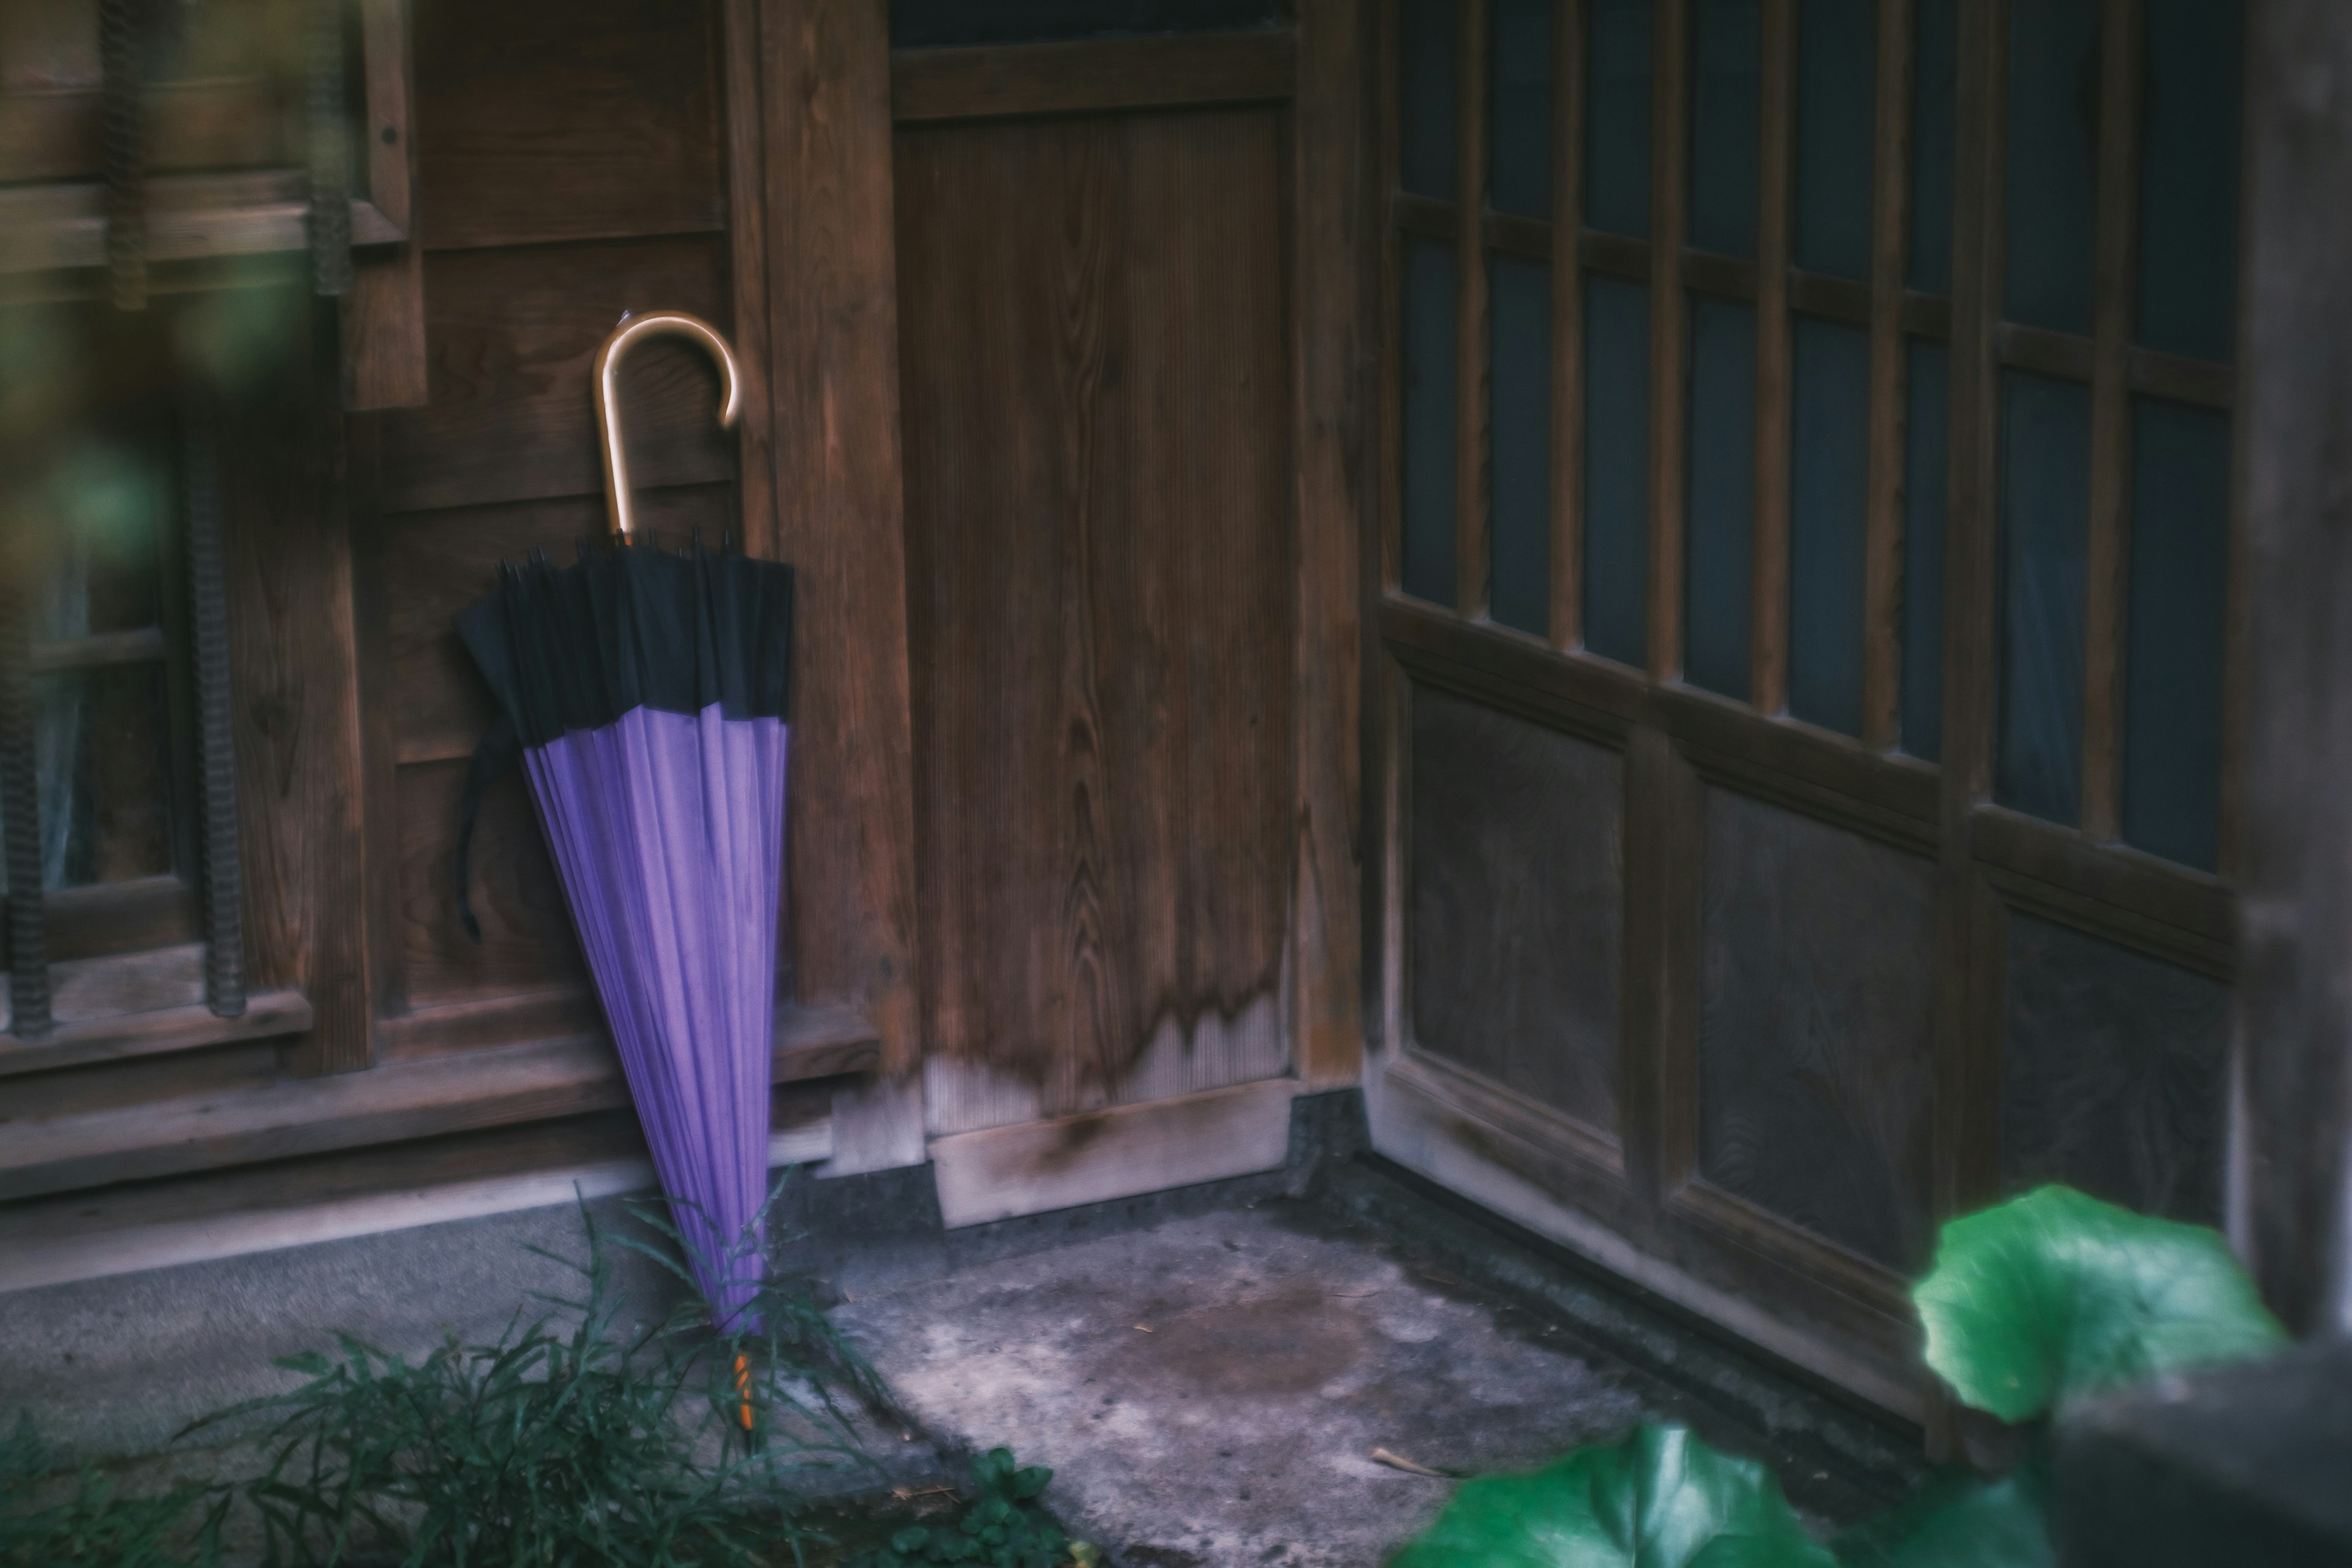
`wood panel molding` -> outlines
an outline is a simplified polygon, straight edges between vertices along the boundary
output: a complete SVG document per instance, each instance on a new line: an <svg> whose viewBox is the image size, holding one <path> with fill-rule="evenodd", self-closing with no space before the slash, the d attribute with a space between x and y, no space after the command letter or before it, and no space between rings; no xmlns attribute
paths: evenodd
<svg viewBox="0 0 2352 1568"><path fill-rule="evenodd" d="M914 1163L922 1158L919 1072L922 1052L916 968L913 776L899 401L890 62L883 0L760 0L758 101L730 101L730 117L756 113L766 201L762 214L774 514L745 524L755 549L795 566L797 618L788 867L794 975L803 999L856 1007L877 1030L886 1098L837 1129L836 1165L848 1170Z"/></svg>
<svg viewBox="0 0 2352 1568"><path fill-rule="evenodd" d="M890 108L899 122L1118 111L1278 101L1292 96L1298 62L1298 40L1286 28L1242 32L1087 41L899 50L890 59Z"/></svg>

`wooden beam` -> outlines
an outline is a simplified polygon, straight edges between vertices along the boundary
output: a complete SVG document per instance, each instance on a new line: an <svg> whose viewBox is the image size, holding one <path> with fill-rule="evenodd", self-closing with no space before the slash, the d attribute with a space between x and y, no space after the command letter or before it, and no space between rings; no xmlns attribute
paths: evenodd
<svg viewBox="0 0 2352 1568"><path fill-rule="evenodd" d="M306 174L297 169L242 174L163 176L147 180L148 254L158 262L305 250L309 242ZM105 265L105 187L89 183L0 187L0 274L94 268ZM357 246L394 245L408 236L372 202L354 198L351 205L352 243Z"/></svg>
<svg viewBox="0 0 2352 1568"><path fill-rule="evenodd" d="M1773 716L1786 711L1788 693L1791 477L1792 320L1789 307L1794 203L1795 0L1761 0L1760 27L1758 243L1750 701L1759 712Z"/></svg>
<svg viewBox="0 0 2352 1568"><path fill-rule="evenodd" d="M1489 488L1490 383L1489 287L1482 224L1488 187L1488 63L1490 26L1488 0L1457 0L1456 185L1454 247L1456 269L1456 364L1454 532L1457 611L1465 620L1486 619L1490 605L1491 567Z"/></svg>
<svg viewBox="0 0 2352 1568"><path fill-rule="evenodd" d="M1870 403L1866 476L1862 739L1875 750L1893 747L1900 732L1907 358L1902 322L1909 225L1914 4L1909 0L1879 0L1876 21L1875 152L1873 184L1871 279L1867 302L1870 336Z"/></svg>
<svg viewBox="0 0 2352 1568"><path fill-rule="evenodd" d="M1085 41L900 50L890 55L890 110L898 122L1119 111L1278 101L1293 95L1298 43L1288 29Z"/></svg>
<svg viewBox="0 0 2352 1568"><path fill-rule="evenodd" d="M285 85L260 76L152 83L145 88L146 166L153 173L284 166L294 161ZM93 88L45 91L0 90L0 183L97 180L103 172L103 95Z"/></svg>
<svg viewBox="0 0 2352 1568"><path fill-rule="evenodd" d="M922 1160L921 1055L914 930L914 819L898 376L889 48L884 0L760 0L761 156L765 188L792 195L765 205L764 254L770 316L766 352L777 481L773 550L797 571L796 658L788 858L794 972L802 1000L856 1007L879 1033L883 1082L872 1101L837 1125L837 1164L855 1170Z"/></svg>
<svg viewBox="0 0 2352 1568"><path fill-rule="evenodd" d="M2343 981L2352 927L2352 797L2343 786L2352 761L2352 207L2314 195L2352 185L2352 34L2336 0L2272 0L2249 8L2247 212L2242 278L2244 556L2247 602L2244 748L2242 761L2243 941L2235 1034L2239 1073L2238 1237L2273 1308L2300 1333L2352 1331L2352 993Z"/></svg>
<svg viewBox="0 0 2352 1568"><path fill-rule="evenodd" d="M353 252L352 287L342 304L344 406L351 411L420 406L429 400L424 296L424 250L416 220L416 160L409 16L405 0L360 0L360 24L365 77L363 145L368 175L368 197L389 223L408 237L386 250Z"/></svg>
<svg viewBox="0 0 2352 1568"><path fill-rule="evenodd" d="M2080 826L2086 838L2101 844L2119 838L2132 440L2127 370L2137 295L2138 173L2145 22L2141 0L2105 0L2102 25L2094 279L2095 306L2089 517L2087 535Z"/></svg>
<svg viewBox="0 0 2352 1568"><path fill-rule="evenodd" d="M1584 350L1583 264L1575 244L1547 247L1551 263L1551 359L1549 640L1556 648L1570 649L1582 645ZM1552 220L1558 235L1573 237L1581 233L1586 30L1586 0L1554 0Z"/></svg>
<svg viewBox="0 0 2352 1568"><path fill-rule="evenodd" d="M1370 498L1371 344L1380 328L1370 313L1381 223L1370 136L1370 53L1367 8L1360 0L1301 0L1297 15L1299 73L1294 119L1294 454L1298 574L1293 763L1296 796L1291 908L1293 1055L1298 1075L1310 1088L1359 1082L1363 1056L1361 823L1363 595L1360 525Z"/></svg>

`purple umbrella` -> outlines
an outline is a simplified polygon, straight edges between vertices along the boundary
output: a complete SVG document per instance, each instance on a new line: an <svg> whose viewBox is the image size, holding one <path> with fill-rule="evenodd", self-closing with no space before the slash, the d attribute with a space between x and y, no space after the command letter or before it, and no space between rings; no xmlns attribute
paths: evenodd
<svg viewBox="0 0 2352 1568"><path fill-rule="evenodd" d="M760 1219L767 1182L776 954L783 831L793 581L791 568L694 542L668 550L633 529L623 437L611 405L620 358L632 342L664 332L692 336L710 349L726 373L721 426L732 425L740 401L735 362L722 337L696 317L664 311L625 319L599 351L595 374L614 536L583 542L577 563L559 569L541 555L501 566L498 587L457 616L457 628L502 708L469 776L457 865L464 914L466 843L481 787L517 746L691 1272L721 1331L756 1331L750 1304L765 1268Z"/></svg>

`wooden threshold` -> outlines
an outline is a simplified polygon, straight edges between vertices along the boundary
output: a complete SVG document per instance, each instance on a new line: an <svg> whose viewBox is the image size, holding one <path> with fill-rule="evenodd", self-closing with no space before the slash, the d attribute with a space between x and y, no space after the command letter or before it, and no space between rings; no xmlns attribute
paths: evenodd
<svg viewBox="0 0 2352 1568"><path fill-rule="evenodd" d="M245 1012L235 1017L219 1017L202 1003L62 1023L45 1037L27 1042L0 1037L0 1078L304 1033L312 1026L314 1010L300 990L281 989L248 997Z"/></svg>
<svg viewBox="0 0 2352 1568"><path fill-rule="evenodd" d="M362 1071L317 1078L283 1079L260 1089L196 1096L25 1123L0 1122L0 1201L126 1181L611 1110L629 1103L617 1057L608 1040L592 1037L565 1038L383 1065ZM780 1008L773 1080L784 1083L871 1070L880 1059L876 1032L845 1009Z"/></svg>
<svg viewBox="0 0 2352 1568"><path fill-rule="evenodd" d="M1285 100L1295 91L1297 44L1291 30L1273 28L1229 33L1055 43L898 50L891 57L891 114L898 123L1056 114L1091 113Z"/></svg>

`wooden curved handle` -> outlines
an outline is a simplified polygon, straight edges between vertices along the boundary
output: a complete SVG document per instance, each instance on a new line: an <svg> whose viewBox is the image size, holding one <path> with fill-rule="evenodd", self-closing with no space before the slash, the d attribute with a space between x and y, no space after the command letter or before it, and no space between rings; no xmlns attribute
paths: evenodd
<svg viewBox="0 0 2352 1568"><path fill-rule="evenodd" d="M618 377L622 361L629 346L646 338L666 335L684 336L700 342L719 364L723 376L722 405L718 416L720 428L732 428L740 412L741 383L734 353L725 338L703 320L684 311L655 311L625 317L600 346L592 373L602 447L608 510L614 532L625 539L634 530L634 511L626 465L625 446L617 404Z"/></svg>

